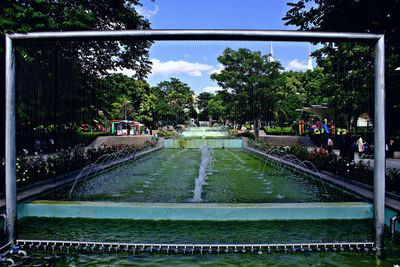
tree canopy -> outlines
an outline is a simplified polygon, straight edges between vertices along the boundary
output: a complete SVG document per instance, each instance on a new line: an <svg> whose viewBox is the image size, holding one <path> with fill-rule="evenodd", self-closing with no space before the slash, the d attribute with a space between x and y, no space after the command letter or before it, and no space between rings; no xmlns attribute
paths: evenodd
<svg viewBox="0 0 400 267"><path fill-rule="evenodd" d="M367 0L360 1L356 0L302 0L288 3L290 8L283 19L286 25L295 25L301 30L346 32L362 32L385 33L386 91L388 96L386 100L387 109L387 121L391 122L400 116L400 92L399 88L400 80L400 73L394 71L400 65L400 0L385 0L381 1ZM347 111L353 110L357 113L364 112L368 110L372 111L371 102L368 98L368 94L372 89L373 47L367 45L342 43L344 44L326 44L315 53L319 65L323 67L326 73L343 85L341 90L333 89L338 105L343 102L343 107L338 108ZM389 122L387 126L390 134L400 134L400 127L396 124ZM353 69L353 72L348 72Z"/></svg>
<svg viewBox="0 0 400 267"><path fill-rule="evenodd" d="M139 79L144 79L151 69L151 63L148 59L151 42L108 41L104 42L87 41L85 42L62 42L26 44L17 46L17 76L18 132L27 136L33 136L32 130L59 124L60 128L71 127L82 122L89 123L112 115L104 114L118 111L118 105L108 99L113 97L117 101L124 101L123 97L115 98L115 94L101 89L110 88L107 84L111 80L103 79L110 71L120 68L127 68L133 70L135 77ZM0 40L1 71L0 80L1 88L5 83L4 76L5 34L16 32L59 31L103 30L146 29L150 29L150 23L136 11L136 7L141 5L141 0L103 0L99 1L81 0L5 0L0 2ZM0 115L4 118L4 105L1 105ZM4 92L0 96L1 103L4 103ZM3 131L0 137L4 141ZM20 136L19 140L28 139ZM130 89L132 95L136 93ZM116 84L121 84L115 79ZM2 154L5 149L0 149ZM113 107L109 106L114 103Z"/></svg>
<svg viewBox="0 0 400 267"><path fill-rule="evenodd" d="M0 32L2 36L7 33L16 32L57 31L105 30L146 29L150 29L150 23L136 11L134 7L142 5L140 0L117 0L113 1L105 0L98 1L82 0L5 0L0 2L0 8L4 11L0 13ZM149 42L110 41L100 42L91 41L78 44L65 43L56 45L61 49L70 53L69 57L74 57L87 71L104 74L110 69L127 68L134 70L138 77L145 77L151 67L148 57ZM2 53L4 53L4 38L1 38L2 46Z"/></svg>
<svg viewBox="0 0 400 267"><path fill-rule="evenodd" d="M241 48L234 50L227 48L222 55L218 57L218 61L222 64L223 68L221 72L212 74L211 78L217 81L219 85L226 91L231 90L237 102L237 109L241 113L237 114L242 118L247 117L248 120L253 120L256 132L257 137L260 126L260 121L262 117L266 117L265 114L274 105L276 98L276 90L279 85L280 71L282 68L279 62L273 62L268 60L268 55L264 54L259 51L250 51L249 49Z"/></svg>

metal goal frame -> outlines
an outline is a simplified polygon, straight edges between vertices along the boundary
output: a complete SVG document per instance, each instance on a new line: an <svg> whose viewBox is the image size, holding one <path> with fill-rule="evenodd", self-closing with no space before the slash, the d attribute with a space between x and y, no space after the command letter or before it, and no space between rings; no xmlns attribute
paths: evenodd
<svg viewBox="0 0 400 267"><path fill-rule="evenodd" d="M5 138L5 167L6 219L5 219L7 238L11 244L16 244L17 197L16 184L16 60L16 45L27 41L31 42L56 41L105 41L109 40L168 41L188 40L193 41L276 41L331 42L354 42L375 44L375 67L374 90L375 96L374 103L375 107L374 122L374 146L374 199L373 203L374 209L375 243L378 254L383 248L383 242L385 213L385 50L383 34L359 33L316 32L294 31L253 30L125 30L121 31L87 31L53 32L14 33L6 35L6 55L5 59L6 73L5 91L6 95Z"/></svg>

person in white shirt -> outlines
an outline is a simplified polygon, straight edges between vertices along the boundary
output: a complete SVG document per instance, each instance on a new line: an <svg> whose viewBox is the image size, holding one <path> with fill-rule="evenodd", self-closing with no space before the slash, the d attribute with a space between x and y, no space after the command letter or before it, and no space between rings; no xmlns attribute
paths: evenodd
<svg viewBox="0 0 400 267"><path fill-rule="evenodd" d="M356 142L358 149L360 159L361 158L363 151L363 147L364 143L362 137L360 136L361 137L357 140L357 144Z"/></svg>

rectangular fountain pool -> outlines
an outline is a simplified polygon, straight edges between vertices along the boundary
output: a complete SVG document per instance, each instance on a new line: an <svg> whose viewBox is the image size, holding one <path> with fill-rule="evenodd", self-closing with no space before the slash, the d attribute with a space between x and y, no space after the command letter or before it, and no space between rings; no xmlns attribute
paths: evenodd
<svg viewBox="0 0 400 267"><path fill-rule="evenodd" d="M206 183L203 187L201 196L202 202L209 203L288 203L321 202L344 202L361 201L360 198L331 186L325 182L283 169L264 162L240 149L212 149L210 153L212 158L206 169ZM45 200L105 201L120 202L148 202L171 203L188 203L193 202L193 193L195 186L195 180L199 174L199 167L201 160L201 152L197 149L164 149L139 162L134 161L93 177L83 178L70 196L70 186L39 198Z"/></svg>

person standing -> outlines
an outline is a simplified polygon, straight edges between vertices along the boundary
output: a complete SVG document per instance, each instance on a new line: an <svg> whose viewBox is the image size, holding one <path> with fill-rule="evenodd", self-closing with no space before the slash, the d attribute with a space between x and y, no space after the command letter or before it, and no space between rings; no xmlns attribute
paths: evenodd
<svg viewBox="0 0 400 267"><path fill-rule="evenodd" d="M363 153L363 149L364 143L362 138L360 135L360 138L356 141L358 142L356 142L359 154L359 157L360 159Z"/></svg>
<svg viewBox="0 0 400 267"><path fill-rule="evenodd" d="M392 158L394 157L395 145L395 143L393 139L392 138L389 142L388 148L389 152L389 157Z"/></svg>
<svg viewBox="0 0 400 267"><path fill-rule="evenodd" d="M327 145L327 149L329 154L331 154L333 151L333 142L331 138L328 138Z"/></svg>

